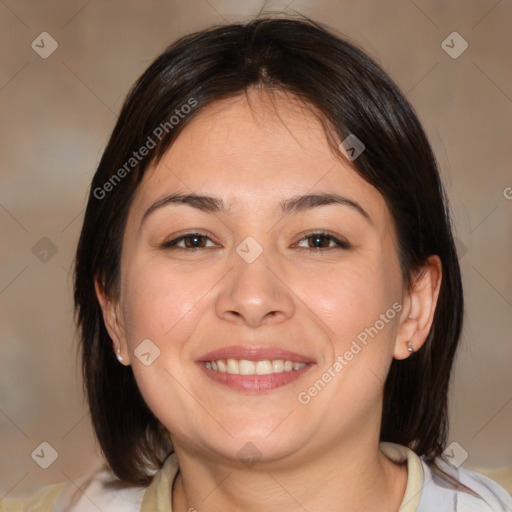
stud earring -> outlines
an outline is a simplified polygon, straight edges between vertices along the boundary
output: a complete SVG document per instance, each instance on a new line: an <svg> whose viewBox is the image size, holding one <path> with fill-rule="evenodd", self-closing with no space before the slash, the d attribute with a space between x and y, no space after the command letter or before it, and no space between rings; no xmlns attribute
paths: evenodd
<svg viewBox="0 0 512 512"><path fill-rule="evenodd" d="M120 348L117 348L116 352L116 356L117 360L121 363L123 360L123 358L120 354Z"/></svg>
<svg viewBox="0 0 512 512"><path fill-rule="evenodd" d="M411 354L415 352L415 351L412 345L412 342L410 340L407 342L408 352Z"/></svg>

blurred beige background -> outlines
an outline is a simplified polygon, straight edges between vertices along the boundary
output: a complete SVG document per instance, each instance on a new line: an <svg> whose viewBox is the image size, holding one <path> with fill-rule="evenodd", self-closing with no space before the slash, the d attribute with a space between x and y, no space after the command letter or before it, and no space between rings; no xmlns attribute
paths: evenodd
<svg viewBox="0 0 512 512"><path fill-rule="evenodd" d="M215 24L247 19L262 9L296 11L326 23L357 41L394 77L417 110L438 156L454 214L467 300L466 323L451 394L451 439L469 453L464 465L491 473L512 491L512 284L512 65L512 2L508 0L451 1L437 0L350 1L306 0L261 1L209 0L140 1L60 0L0 0L0 150L1 160L0 193L1 264L0 271L0 497L22 494L46 483L72 480L101 461L82 397L74 331L70 272L82 219L88 186L129 86L168 43L187 32ZM58 457L48 469L41 468L30 455L45 441L58 452Z"/></svg>

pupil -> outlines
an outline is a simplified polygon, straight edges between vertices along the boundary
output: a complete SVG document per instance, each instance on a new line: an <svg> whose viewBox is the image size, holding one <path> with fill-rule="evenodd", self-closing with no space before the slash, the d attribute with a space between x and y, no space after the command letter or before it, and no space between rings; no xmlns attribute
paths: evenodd
<svg viewBox="0 0 512 512"><path fill-rule="evenodd" d="M317 235L313 237L315 247L321 247L325 245L321 242L325 242L325 237L322 235Z"/></svg>
<svg viewBox="0 0 512 512"><path fill-rule="evenodd" d="M202 236L192 236L190 237L189 238L189 245L191 245L193 247L197 247L201 246L201 242Z"/></svg>

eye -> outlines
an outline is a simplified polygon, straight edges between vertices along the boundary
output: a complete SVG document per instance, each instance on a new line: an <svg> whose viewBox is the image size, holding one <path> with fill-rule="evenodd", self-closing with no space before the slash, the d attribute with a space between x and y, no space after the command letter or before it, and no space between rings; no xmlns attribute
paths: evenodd
<svg viewBox="0 0 512 512"><path fill-rule="evenodd" d="M315 232L308 235L301 239L297 245L311 250L328 249L337 248L346 249L350 249L350 244L343 240L341 240L334 236L326 232ZM302 245L305 241L306 246Z"/></svg>
<svg viewBox="0 0 512 512"><path fill-rule="evenodd" d="M343 249L349 249L351 244L334 236L326 232L316 232L307 235L298 242L297 246L312 250L340 248ZM163 248L168 249L178 248L183 249L201 249L216 246L207 235L199 232L190 232L168 241L163 244ZM305 243L308 245L303 245Z"/></svg>
<svg viewBox="0 0 512 512"><path fill-rule="evenodd" d="M192 233L187 233L176 238L168 241L163 244L163 248L168 249L176 248L185 249L198 249L207 248L207 241L209 241L213 244L208 247L216 246L210 239L207 235L197 232L190 232Z"/></svg>

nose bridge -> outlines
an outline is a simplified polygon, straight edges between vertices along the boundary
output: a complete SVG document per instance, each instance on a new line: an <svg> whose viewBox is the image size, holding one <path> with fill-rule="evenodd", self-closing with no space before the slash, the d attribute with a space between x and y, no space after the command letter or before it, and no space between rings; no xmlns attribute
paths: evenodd
<svg viewBox="0 0 512 512"><path fill-rule="evenodd" d="M249 235L238 245L230 256L230 266L232 270L228 275L223 287L218 297L216 307L218 315L226 320L242 323L255 327L262 323L283 321L293 315L294 303L290 290L284 285L282 278L278 277L277 261L270 254L271 248L265 248Z"/></svg>

